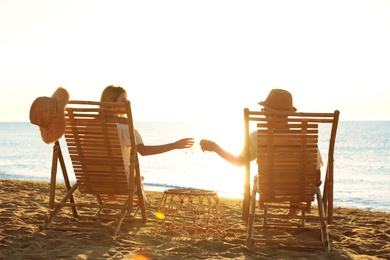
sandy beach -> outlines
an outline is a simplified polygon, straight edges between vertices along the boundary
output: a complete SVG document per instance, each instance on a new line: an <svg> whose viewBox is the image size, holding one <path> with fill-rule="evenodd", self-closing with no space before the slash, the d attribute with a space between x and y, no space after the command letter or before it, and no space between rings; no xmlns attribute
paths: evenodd
<svg viewBox="0 0 390 260"><path fill-rule="evenodd" d="M147 195L151 202L148 208L148 220L147 224L124 222L118 236L113 238L109 230L104 230L96 232L80 232L45 230L40 230L40 225L44 223L48 213L49 189L49 183L40 182L5 180L0 180L0 259L7 259L177 259L390 259L390 213L367 211L356 209L336 208L334 212L334 223L329 225L331 242L331 250L328 254L321 251L311 252L281 249L272 246L258 245L254 248L246 248L245 243L246 231L245 222L241 221L241 200L220 198L227 226L225 238L203 239L180 239L157 233L155 216L162 193L146 191Z"/></svg>

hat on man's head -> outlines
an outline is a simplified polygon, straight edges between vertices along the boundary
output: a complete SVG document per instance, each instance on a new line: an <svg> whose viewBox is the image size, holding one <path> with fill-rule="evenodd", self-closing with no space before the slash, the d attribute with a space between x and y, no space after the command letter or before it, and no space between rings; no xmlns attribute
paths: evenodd
<svg viewBox="0 0 390 260"><path fill-rule="evenodd" d="M31 106L30 111L30 122L33 124L38 125L40 130L41 136L43 141L48 144L56 142L57 140L61 138L65 131L65 118L64 111L67 104L69 100L69 94L67 90L61 87L59 87L54 93L51 97L39 97L35 99Z"/></svg>
<svg viewBox="0 0 390 260"><path fill-rule="evenodd" d="M266 100L264 101L259 102L258 104L264 106L264 107L272 110L281 111L294 111L298 110L293 106L293 99L291 93L285 90L281 89L272 89L269 94Z"/></svg>

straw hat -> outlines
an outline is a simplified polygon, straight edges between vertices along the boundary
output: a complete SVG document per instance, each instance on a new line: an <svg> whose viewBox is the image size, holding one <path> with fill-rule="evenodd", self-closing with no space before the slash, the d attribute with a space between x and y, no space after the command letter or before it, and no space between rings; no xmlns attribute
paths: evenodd
<svg viewBox="0 0 390 260"><path fill-rule="evenodd" d="M69 100L69 94L67 90L61 87L59 87L54 93L51 97L39 97L35 99L31 106L30 111L30 122L33 124L38 125L40 130L41 136L43 141L48 144L56 142L57 140L61 138L65 131L65 120L64 111L67 104Z"/></svg>
<svg viewBox="0 0 390 260"><path fill-rule="evenodd" d="M279 111L294 111L298 110L293 106L293 99L291 93L285 90L281 89L272 89L269 94L266 100L264 101L259 102L258 104L263 106L266 108Z"/></svg>

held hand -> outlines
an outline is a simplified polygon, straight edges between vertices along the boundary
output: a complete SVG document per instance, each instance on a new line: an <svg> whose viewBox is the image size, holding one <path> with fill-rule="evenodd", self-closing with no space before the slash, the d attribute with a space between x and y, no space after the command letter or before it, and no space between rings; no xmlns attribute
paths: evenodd
<svg viewBox="0 0 390 260"><path fill-rule="evenodd" d="M175 142L176 148L179 149L191 148L192 147L194 143L194 139L192 138L186 138L179 140Z"/></svg>
<svg viewBox="0 0 390 260"><path fill-rule="evenodd" d="M217 146L218 145L214 142L206 139L202 139L199 144L200 144L202 151L211 151L211 152L215 151L215 150Z"/></svg>

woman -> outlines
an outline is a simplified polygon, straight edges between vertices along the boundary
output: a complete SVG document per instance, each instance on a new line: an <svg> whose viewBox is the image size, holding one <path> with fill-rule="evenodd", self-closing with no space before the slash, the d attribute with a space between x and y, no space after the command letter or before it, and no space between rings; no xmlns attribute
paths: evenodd
<svg viewBox="0 0 390 260"><path fill-rule="evenodd" d="M141 136L137 130L135 130L135 139L137 146L137 152L143 156L159 154L163 153L177 149L183 149L192 147L194 143L194 138L184 138L172 143L163 144L159 145L146 145L144 144ZM119 86L110 85L105 88L102 93L100 101L103 102L123 102L127 101L127 94L125 89ZM128 130L127 124L118 124L118 130L120 134L121 143L122 147L122 152L124 152L124 160L128 161L130 157L130 136Z"/></svg>

